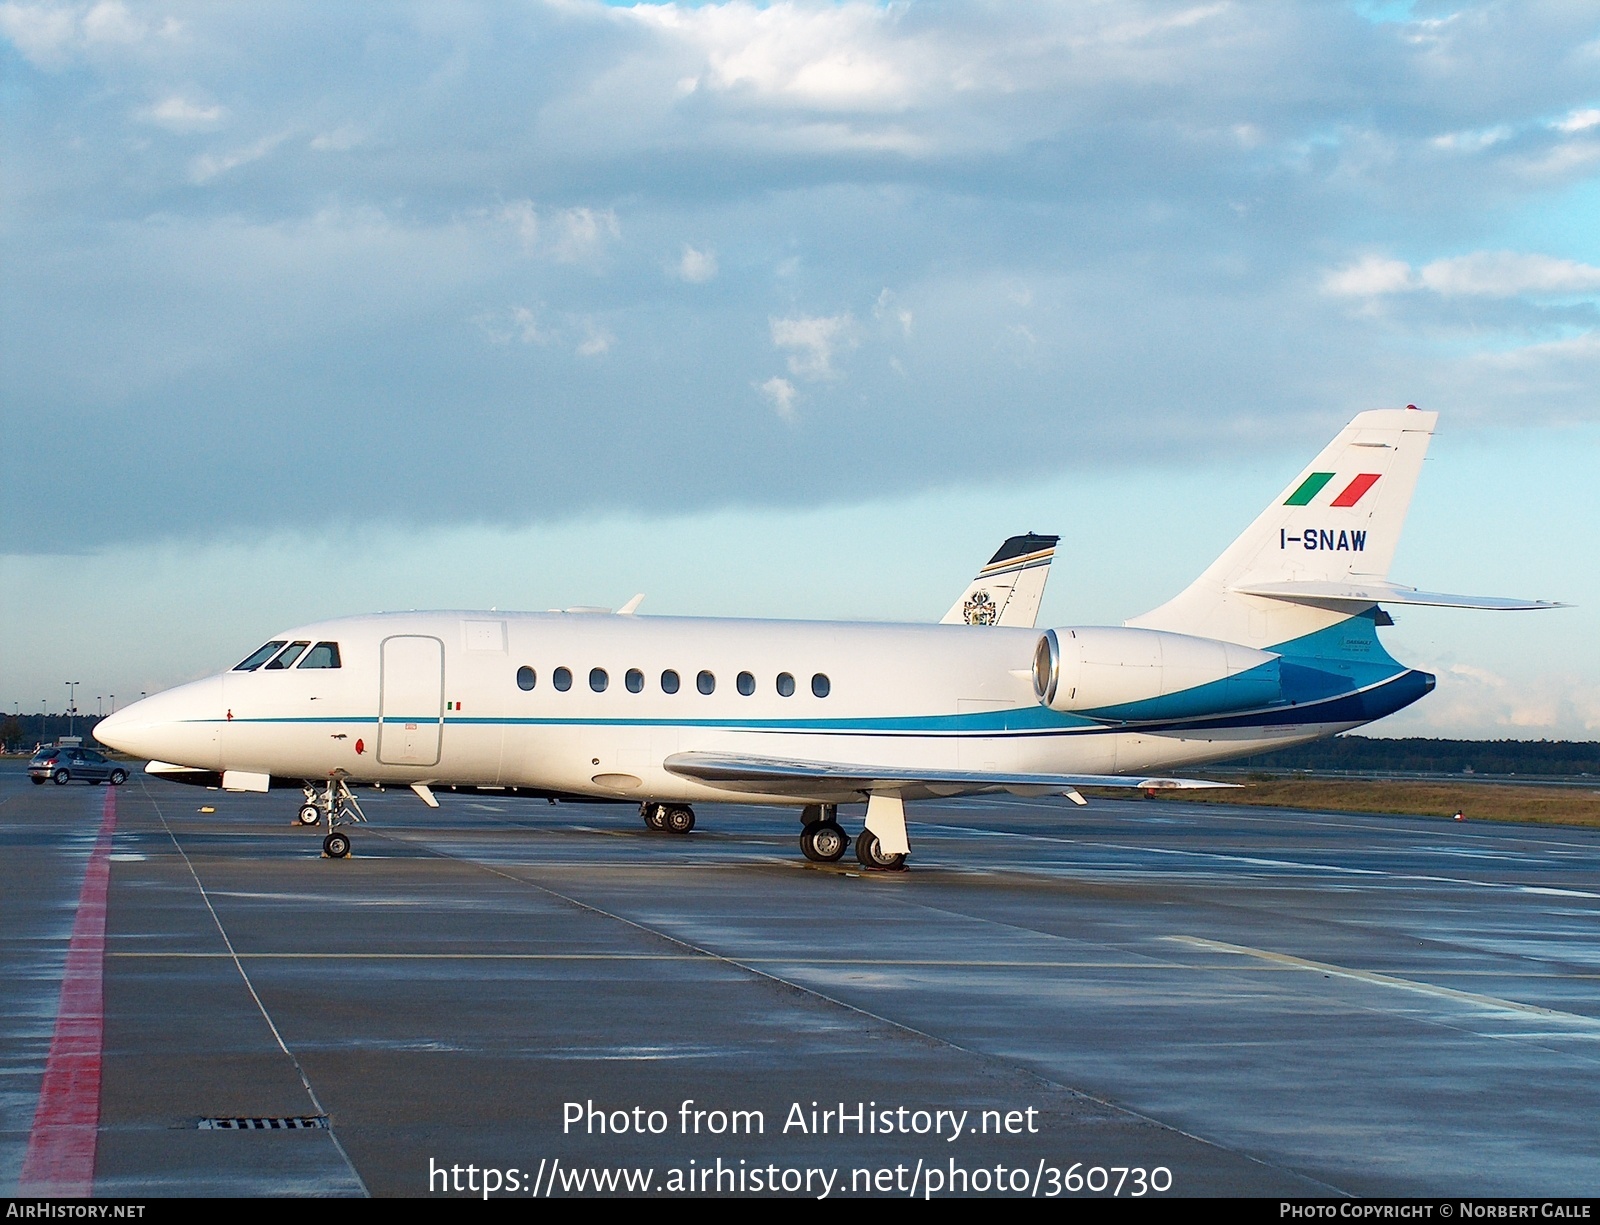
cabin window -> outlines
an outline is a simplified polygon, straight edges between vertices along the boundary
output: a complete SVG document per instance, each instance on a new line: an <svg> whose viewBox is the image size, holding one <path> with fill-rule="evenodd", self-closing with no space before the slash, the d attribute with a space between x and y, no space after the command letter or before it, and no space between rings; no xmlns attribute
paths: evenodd
<svg viewBox="0 0 1600 1225"><path fill-rule="evenodd" d="M592 668L589 674L589 686L593 692L602 693L607 689L609 681L607 673L603 668Z"/></svg>
<svg viewBox="0 0 1600 1225"><path fill-rule="evenodd" d="M755 678L750 672L741 671L736 678L736 685L739 693L744 696L751 696L755 690Z"/></svg>
<svg viewBox="0 0 1600 1225"><path fill-rule="evenodd" d="M696 681L698 691L705 696L713 693L715 688L715 679L714 674L707 670L703 670L698 673Z"/></svg>
<svg viewBox="0 0 1600 1225"><path fill-rule="evenodd" d="M572 682L572 675L569 669L563 666L556 668L552 674L552 684L559 691L565 692L570 689Z"/></svg>
<svg viewBox="0 0 1600 1225"><path fill-rule="evenodd" d="M676 671L669 669L662 672L660 681L662 692L669 694L675 694L680 689L680 678Z"/></svg>
<svg viewBox="0 0 1600 1225"><path fill-rule="evenodd" d="M625 685L628 691L636 694L642 691L644 684L644 676L641 670L634 668L629 668L625 675Z"/></svg>
<svg viewBox="0 0 1600 1225"><path fill-rule="evenodd" d="M266 643L237 665L233 670L252 671L272 657L286 645L285 640L277 640Z"/></svg>
<svg viewBox="0 0 1600 1225"><path fill-rule="evenodd" d="M295 661L310 644L308 641L299 641L291 644L270 662L266 666L265 670L282 670L291 667Z"/></svg>
<svg viewBox="0 0 1600 1225"><path fill-rule="evenodd" d="M779 673L776 679L776 689L781 697L791 697L795 691L795 681L793 676L787 672Z"/></svg>
<svg viewBox="0 0 1600 1225"><path fill-rule="evenodd" d="M307 652L298 668L305 669L337 669L341 667L340 654L338 644L331 642L319 642Z"/></svg>
<svg viewBox="0 0 1600 1225"><path fill-rule="evenodd" d="M524 665L517 670L516 679L518 687L525 691L531 691L536 687L536 671L530 666Z"/></svg>
<svg viewBox="0 0 1600 1225"><path fill-rule="evenodd" d="M831 688L829 679L825 674L817 673L812 678L811 686L813 694L818 698L825 698L829 695Z"/></svg>

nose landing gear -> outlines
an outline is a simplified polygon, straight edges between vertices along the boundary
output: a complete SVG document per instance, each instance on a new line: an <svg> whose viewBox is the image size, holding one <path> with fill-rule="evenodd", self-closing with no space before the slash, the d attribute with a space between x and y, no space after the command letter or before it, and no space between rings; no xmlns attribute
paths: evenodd
<svg viewBox="0 0 1600 1225"><path fill-rule="evenodd" d="M341 778L328 781L320 793L314 785L308 782L304 784L305 800L297 815L298 822L305 826L314 826L325 820L329 831L323 841L323 853L328 858L341 859L350 855L351 843L347 835L335 831L339 824L365 823L366 818L345 780Z"/></svg>

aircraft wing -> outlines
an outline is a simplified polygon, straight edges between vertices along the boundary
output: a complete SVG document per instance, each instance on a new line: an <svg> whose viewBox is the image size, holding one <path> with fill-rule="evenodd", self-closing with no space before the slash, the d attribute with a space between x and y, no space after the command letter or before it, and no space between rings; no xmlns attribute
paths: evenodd
<svg viewBox="0 0 1600 1225"><path fill-rule="evenodd" d="M1428 592L1379 579L1361 580L1353 579L1346 581L1294 581L1237 585L1231 589L1240 593L1293 602L1346 605L1370 605L1376 603L1496 610L1528 610L1566 607L1558 603L1527 599L1449 594Z"/></svg>
<svg viewBox="0 0 1600 1225"><path fill-rule="evenodd" d="M849 791L919 792L947 796L971 791L1017 790L1035 794L1072 794L1081 786L1153 790L1232 787L1238 784L1155 776L1019 773L850 764L707 752L688 752L671 755L663 764L668 771L681 776L738 790L767 792L792 788L810 793Z"/></svg>

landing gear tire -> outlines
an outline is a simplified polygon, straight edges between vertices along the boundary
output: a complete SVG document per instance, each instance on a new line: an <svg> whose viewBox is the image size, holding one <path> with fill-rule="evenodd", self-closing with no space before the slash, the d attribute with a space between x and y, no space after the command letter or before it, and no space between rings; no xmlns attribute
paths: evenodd
<svg viewBox="0 0 1600 1225"><path fill-rule="evenodd" d="M110 784L114 786L119 786L124 784L128 776L125 770L118 769L111 772L109 779Z"/></svg>
<svg viewBox="0 0 1600 1225"><path fill-rule="evenodd" d="M321 819L321 810L315 804L307 803L300 808L297 817L299 824L310 827L317 825Z"/></svg>
<svg viewBox="0 0 1600 1225"><path fill-rule="evenodd" d="M666 832L668 828L668 809L666 805L657 804L650 809L645 819L647 825L653 832Z"/></svg>
<svg viewBox="0 0 1600 1225"><path fill-rule="evenodd" d="M807 859L816 862L836 862L844 856L850 845L850 839L839 825L830 821L822 821L806 827L800 837L801 850Z"/></svg>
<svg viewBox="0 0 1600 1225"><path fill-rule="evenodd" d="M323 842L323 851L326 856L333 859L341 859L347 857L350 851L350 839L342 833L335 832L326 836Z"/></svg>
<svg viewBox="0 0 1600 1225"><path fill-rule="evenodd" d="M888 854L883 851L876 835L869 830L864 830L855 842L856 856L861 865L870 870L886 871L903 870L907 857L904 853Z"/></svg>
<svg viewBox="0 0 1600 1225"><path fill-rule="evenodd" d="M52 776L53 782L57 785L63 785L67 784L70 778L69 772L64 769L56 771Z"/></svg>
<svg viewBox="0 0 1600 1225"><path fill-rule="evenodd" d="M674 806L666 810L665 827L669 832L680 835L688 834L695 828L696 820L693 809L685 806Z"/></svg>

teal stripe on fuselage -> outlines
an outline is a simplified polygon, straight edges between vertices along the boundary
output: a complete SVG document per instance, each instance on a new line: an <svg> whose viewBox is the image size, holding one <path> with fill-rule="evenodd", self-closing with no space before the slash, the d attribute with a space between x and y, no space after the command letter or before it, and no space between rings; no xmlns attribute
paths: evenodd
<svg viewBox="0 0 1600 1225"><path fill-rule="evenodd" d="M690 728L783 733L972 735L1084 733L1125 731L1137 724L1162 723L1162 732L1180 733L1184 724L1263 714L1265 722L1282 723L1285 710L1301 709L1384 684L1409 671L1390 656L1377 639L1373 617L1363 613L1314 633L1265 648L1281 656L1284 699L1255 706L1206 706L1206 695L1228 683L1220 680L1159 698L1089 713L1061 713L1040 705L958 714L821 719L656 718L527 716L383 716L383 727L406 723L475 726ZM377 715L211 719L190 722L272 725L379 725ZM1304 710L1307 722L1318 722L1313 711Z"/></svg>

